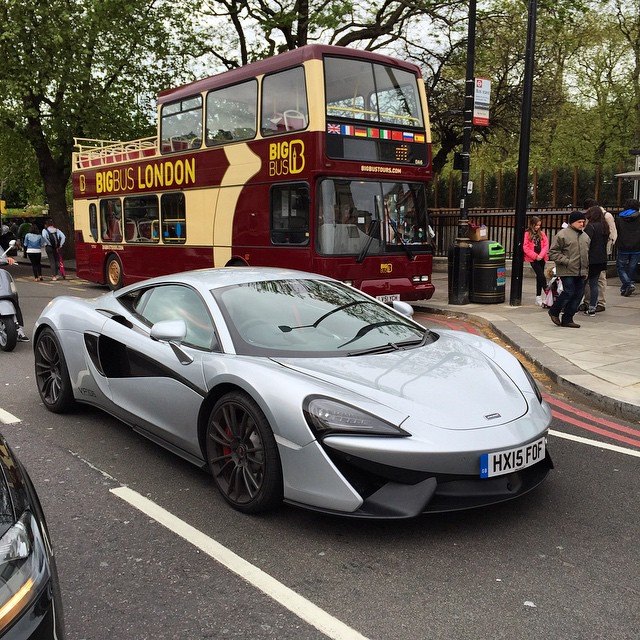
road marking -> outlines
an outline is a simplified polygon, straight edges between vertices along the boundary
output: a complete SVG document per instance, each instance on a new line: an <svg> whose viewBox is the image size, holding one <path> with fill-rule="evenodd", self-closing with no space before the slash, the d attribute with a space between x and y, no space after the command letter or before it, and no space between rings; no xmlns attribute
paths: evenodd
<svg viewBox="0 0 640 640"><path fill-rule="evenodd" d="M190 543L265 594L320 631L326 636L335 640L368 640L365 636L329 614L308 600L200 531L175 516L147 498L127 487L120 487L109 490L115 495L158 522Z"/></svg>
<svg viewBox="0 0 640 640"><path fill-rule="evenodd" d="M13 424L21 422L21 420L15 416L8 412L0 408L0 421L4 424Z"/></svg>
<svg viewBox="0 0 640 640"><path fill-rule="evenodd" d="M597 418L586 412L578 409L568 404L561 401L554 397L543 394L544 399L549 403L565 411L570 415L578 416L596 423L597 425L601 425L636 437L640 437L640 429L629 427L601 417Z"/></svg>
<svg viewBox="0 0 640 640"><path fill-rule="evenodd" d="M636 457L640 457L640 451L637 451L611 444L593 440L553 430L549 430L549 434L557 437L585 444L599 448L607 449L613 451L627 455Z"/></svg>
<svg viewBox="0 0 640 640"><path fill-rule="evenodd" d="M603 428L588 424L571 416L552 410L552 416L580 428L621 442L635 446L640 446L640 439L628 437Z"/></svg>

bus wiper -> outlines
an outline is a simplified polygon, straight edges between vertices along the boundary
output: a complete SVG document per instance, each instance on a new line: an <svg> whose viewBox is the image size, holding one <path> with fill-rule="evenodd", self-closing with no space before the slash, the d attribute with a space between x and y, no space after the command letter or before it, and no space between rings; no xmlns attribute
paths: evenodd
<svg viewBox="0 0 640 640"><path fill-rule="evenodd" d="M368 252L376 234L380 237L379 229L380 231L380 220L378 219L372 220L373 226L370 228L367 241L361 251L356 260L357 264L362 263Z"/></svg>
<svg viewBox="0 0 640 640"><path fill-rule="evenodd" d="M397 224L393 219L389 218L389 225L392 229L394 233L395 239L402 247L410 261L414 259L413 254L398 229Z"/></svg>

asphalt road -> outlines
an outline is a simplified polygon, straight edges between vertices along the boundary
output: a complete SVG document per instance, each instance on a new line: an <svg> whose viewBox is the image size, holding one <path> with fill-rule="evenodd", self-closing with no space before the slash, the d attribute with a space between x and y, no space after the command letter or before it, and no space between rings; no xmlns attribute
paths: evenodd
<svg viewBox="0 0 640 640"><path fill-rule="evenodd" d="M0 407L21 420L0 428L29 470L46 511L58 559L69 640L123 639L228 638L263 639L368 638L372 640L500 638L637 639L640 626L640 506L640 458L624 452L640 452L640 426L617 421L548 392L557 412L549 445L556 467L542 487L522 499L493 508L393 522L351 521L285 507L264 517L244 516L228 508L205 473L168 453L105 414L85 407L65 416L51 414L41 405L34 381L32 345L20 344L12 354L0 353ZM29 282L26 267L14 269L29 333L40 311L55 294L100 295L104 289L72 280L45 284ZM229 549L294 592L271 597L210 556ZM187 525L189 541L122 499L117 491L126 486ZM605 435L583 429L580 424L598 425ZM625 433L632 443L616 441L615 433ZM232 559L232 566L242 572L242 562ZM602 441L599 447L579 438ZM298 607L295 594L305 598Z"/></svg>

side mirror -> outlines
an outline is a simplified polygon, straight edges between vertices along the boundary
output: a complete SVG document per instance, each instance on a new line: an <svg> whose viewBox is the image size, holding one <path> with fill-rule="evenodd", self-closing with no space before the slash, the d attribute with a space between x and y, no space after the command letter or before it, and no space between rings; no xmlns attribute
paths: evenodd
<svg viewBox="0 0 640 640"><path fill-rule="evenodd" d="M157 322L152 326L150 335L153 340L169 342L180 342L185 338L187 329L184 320L168 320Z"/></svg>
<svg viewBox="0 0 640 640"><path fill-rule="evenodd" d="M394 310L407 317L411 318L414 314L414 310L412 306L405 302L396 300L392 302Z"/></svg>

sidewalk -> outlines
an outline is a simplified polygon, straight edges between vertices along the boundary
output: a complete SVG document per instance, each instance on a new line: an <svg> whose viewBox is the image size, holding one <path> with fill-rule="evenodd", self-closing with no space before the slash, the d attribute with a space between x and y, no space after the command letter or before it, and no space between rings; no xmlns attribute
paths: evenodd
<svg viewBox="0 0 640 640"><path fill-rule="evenodd" d="M448 305L448 273L435 272L432 279L437 291L431 300L412 304L416 311L439 313L461 318L472 318L490 327L503 339L541 369L556 383L596 400L604 409L633 421L640 421L640 284L637 292L629 297L622 297L619 292L619 279L609 277L606 295L606 311L589 318L580 312L574 317L581 329L556 327L551 321L546 310L535 305L535 279L525 272L529 267L526 263L523 281L522 306L512 308L509 304L511 275L507 276L505 303L454 305Z"/></svg>

